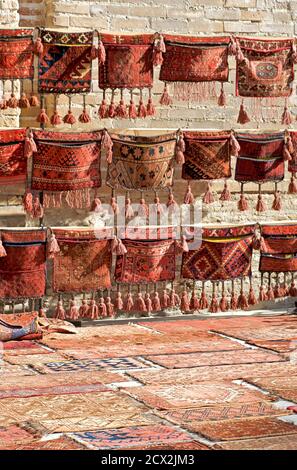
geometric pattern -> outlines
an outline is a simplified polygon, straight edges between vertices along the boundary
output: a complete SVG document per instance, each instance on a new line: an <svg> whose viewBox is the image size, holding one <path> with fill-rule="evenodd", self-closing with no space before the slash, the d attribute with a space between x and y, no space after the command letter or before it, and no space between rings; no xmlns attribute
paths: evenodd
<svg viewBox="0 0 297 470"><path fill-rule="evenodd" d="M0 80L11 79L33 79L34 75L34 69L33 65L34 61L33 46L33 29L1 29L0 32Z"/></svg>
<svg viewBox="0 0 297 470"><path fill-rule="evenodd" d="M281 435L283 436L271 437L259 437L255 439L249 439L234 441L227 442L223 442L215 446L216 449L231 450L281 450L297 450L297 440L295 435Z"/></svg>
<svg viewBox="0 0 297 470"><path fill-rule="evenodd" d="M236 40L239 45L244 57L248 61L241 61L237 60L236 79L236 95L250 97L286 97L292 95L292 83L294 79L294 63L291 57L293 40L291 39L265 39L243 38L237 37Z"/></svg>
<svg viewBox="0 0 297 470"><path fill-rule="evenodd" d="M41 30L40 35L43 46L43 52L39 59L39 68L38 87L40 93L86 93L90 91L91 87L91 70L92 64L91 53L93 38L93 32L69 33Z"/></svg>
<svg viewBox="0 0 297 470"><path fill-rule="evenodd" d="M184 132L185 148L185 162L183 166L182 173L183 179L192 180L209 180L227 178L231 176L231 156L230 133L223 131L219 131L215 132Z"/></svg>
<svg viewBox="0 0 297 470"><path fill-rule="evenodd" d="M14 129L12 130L0 130L0 137L1 144L0 149L0 184L2 185L13 184L26 181L27 165L27 157L24 156L24 146L26 130L24 129Z"/></svg>
<svg viewBox="0 0 297 470"><path fill-rule="evenodd" d="M174 157L176 142L176 133L172 133L159 136L152 136L148 137L142 136L129 136L110 134L113 141L113 156L112 161L108 166L106 183L113 188L121 187L127 189L150 190L172 186L173 180L175 158Z"/></svg>
<svg viewBox="0 0 297 470"><path fill-rule="evenodd" d="M262 272L290 272L297 271L297 224L289 224L282 226L261 226L261 233L263 241L261 245L261 254L259 270Z"/></svg>

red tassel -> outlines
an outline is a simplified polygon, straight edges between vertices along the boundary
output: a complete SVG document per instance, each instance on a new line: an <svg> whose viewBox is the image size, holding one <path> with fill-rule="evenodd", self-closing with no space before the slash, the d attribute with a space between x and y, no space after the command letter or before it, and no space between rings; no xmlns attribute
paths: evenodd
<svg viewBox="0 0 297 470"><path fill-rule="evenodd" d="M97 197L96 196L92 202L90 211L91 210L93 212L100 213L101 211L101 200Z"/></svg>
<svg viewBox="0 0 297 470"><path fill-rule="evenodd" d="M41 38L39 37L38 37L35 42L34 45L34 53L39 56L43 54L44 50Z"/></svg>
<svg viewBox="0 0 297 470"><path fill-rule="evenodd" d="M267 296L265 292L265 289L263 285L260 286L259 297L259 302L262 302L267 300Z"/></svg>
<svg viewBox="0 0 297 470"><path fill-rule="evenodd" d="M296 194L297 192L297 183L296 178L294 174L292 174L290 182L288 189L288 193L291 194Z"/></svg>
<svg viewBox="0 0 297 470"><path fill-rule="evenodd" d="M174 288L172 288L170 295L169 302L169 306L172 307L179 307L180 305L180 299L177 293L176 293Z"/></svg>
<svg viewBox="0 0 297 470"><path fill-rule="evenodd" d="M4 97L1 101L0 108L2 110L6 110L8 108L7 101Z"/></svg>
<svg viewBox="0 0 297 470"><path fill-rule="evenodd" d="M81 318L86 318L88 314L89 308L88 304L86 299L83 299L82 302L82 304L79 309L79 314Z"/></svg>
<svg viewBox="0 0 297 470"><path fill-rule="evenodd" d="M67 313L67 317L71 319L72 320L78 320L79 316L79 310L74 299L73 298L70 302L70 307L68 312Z"/></svg>
<svg viewBox="0 0 297 470"><path fill-rule="evenodd" d="M149 314L152 313L153 308L152 307L152 301L150 297L150 295L151 294L147 293L145 295L145 300L146 310Z"/></svg>
<svg viewBox="0 0 297 470"><path fill-rule="evenodd" d="M106 299L106 309L107 315L109 318L113 318L115 315L114 306L111 301L111 299L112 298L108 297Z"/></svg>
<svg viewBox="0 0 297 470"><path fill-rule="evenodd" d="M175 157L177 164L179 164L181 165L185 163L185 159L184 155L185 149L185 143L183 135L183 133L179 131L177 136L177 140L175 148Z"/></svg>
<svg viewBox="0 0 297 470"><path fill-rule="evenodd" d="M239 296L238 299L238 308L242 310L247 310L249 307L248 301L243 291L243 289L242 288Z"/></svg>
<svg viewBox="0 0 297 470"><path fill-rule="evenodd" d="M204 286L203 284L201 295L199 302L199 305L200 309L207 309L209 304L206 295Z"/></svg>
<svg viewBox="0 0 297 470"><path fill-rule="evenodd" d="M120 238L115 237L112 241L112 252L116 254L117 255L125 255L127 252L127 250L125 246Z"/></svg>
<svg viewBox="0 0 297 470"><path fill-rule="evenodd" d="M234 290L233 289L231 296L230 305L230 309L233 310L237 310L238 308L238 299L236 294Z"/></svg>
<svg viewBox="0 0 297 470"><path fill-rule="evenodd" d="M190 303L190 310L199 310L200 306L200 302L195 292L196 291L193 291L191 296Z"/></svg>
<svg viewBox="0 0 297 470"><path fill-rule="evenodd" d="M98 50L94 44L91 49L91 53L90 54L91 60L95 60L98 56Z"/></svg>
<svg viewBox="0 0 297 470"><path fill-rule="evenodd" d="M127 312L131 312L134 308L134 303L132 294L129 291L128 293L124 303L124 310Z"/></svg>
<svg viewBox="0 0 297 470"><path fill-rule="evenodd" d="M100 297L98 305L98 316L102 318L106 318L107 316L107 308L103 297Z"/></svg>
<svg viewBox="0 0 297 470"><path fill-rule="evenodd" d="M274 291L271 285L270 285L268 289L265 297L267 297L263 300L267 300L269 301L274 300L275 296L274 295Z"/></svg>
<svg viewBox="0 0 297 470"><path fill-rule="evenodd" d="M123 310L124 305L123 302L121 292L118 291L116 296L115 303L115 307L117 311Z"/></svg>
<svg viewBox="0 0 297 470"><path fill-rule="evenodd" d="M286 102L282 116L281 123L284 125L288 125L292 124L293 120L292 116L287 106L287 100Z"/></svg>
<svg viewBox="0 0 297 470"><path fill-rule="evenodd" d="M54 318L60 319L61 320L65 320L65 311L64 309L62 300L59 300L57 304L57 306L54 312Z"/></svg>
<svg viewBox="0 0 297 470"><path fill-rule="evenodd" d="M87 316L92 320L97 320L99 317L99 309L96 303L95 299L91 299L90 304L88 310Z"/></svg>
<svg viewBox="0 0 297 470"><path fill-rule="evenodd" d="M108 117L108 112L107 105L105 97L105 89L103 92L103 98L101 103L99 107L98 114L101 119Z"/></svg>
<svg viewBox="0 0 297 470"><path fill-rule="evenodd" d="M158 196L156 194L155 200L154 198L155 210L156 214L160 215L163 214L163 208L161 202L160 204L160 200Z"/></svg>
<svg viewBox="0 0 297 470"><path fill-rule="evenodd" d="M145 302L144 300L141 292L140 291L137 295L137 297L134 306L134 310L138 312L145 312L147 311Z"/></svg>
<svg viewBox="0 0 297 470"><path fill-rule="evenodd" d="M222 292L222 297L219 304L219 309L223 312L225 312L229 310L229 306L228 301L225 294L225 291Z"/></svg>
<svg viewBox="0 0 297 470"><path fill-rule="evenodd" d="M116 109L116 116L120 118L128 118L128 115L126 106L122 97L121 98L120 102Z"/></svg>
<svg viewBox="0 0 297 470"><path fill-rule="evenodd" d="M105 63L106 59L106 51L103 43L102 40L99 40L98 49L98 59L99 65L103 65Z"/></svg>
<svg viewBox="0 0 297 470"><path fill-rule="evenodd" d="M74 115L70 109L69 109L66 115L64 116L63 121L64 123L72 125L75 123L76 123L76 119Z"/></svg>
<svg viewBox="0 0 297 470"><path fill-rule="evenodd" d="M19 108L30 108L30 102L25 93L22 93L18 103Z"/></svg>
<svg viewBox="0 0 297 470"><path fill-rule="evenodd" d="M286 139L286 144L285 144L287 147L290 154L294 154L295 152L294 146L292 140L292 139L289 134Z"/></svg>
<svg viewBox="0 0 297 470"><path fill-rule="evenodd" d="M295 283L294 280L293 280L290 286L289 291L289 295L293 297L297 297L297 288Z"/></svg>
<svg viewBox="0 0 297 470"><path fill-rule="evenodd" d="M184 252L189 252L189 248L185 235L182 235L181 238L180 246L183 253Z"/></svg>
<svg viewBox="0 0 297 470"><path fill-rule="evenodd" d="M257 301L252 285L250 285L250 287L248 299L248 304L252 306L256 304L257 302Z"/></svg>
<svg viewBox="0 0 297 470"><path fill-rule="evenodd" d="M38 107L40 104L38 97L32 94L30 97L30 106L33 107Z"/></svg>
<svg viewBox="0 0 297 470"><path fill-rule="evenodd" d="M114 91L112 94L111 102L108 109L108 117L113 118L116 116L116 106L114 102Z"/></svg>
<svg viewBox="0 0 297 470"><path fill-rule="evenodd" d="M52 232L51 232L48 238L48 243L47 247L48 251L48 257L50 258L54 258L55 254L59 253L60 252L60 248L55 236L56 235Z"/></svg>
<svg viewBox="0 0 297 470"><path fill-rule="evenodd" d="M267 210L267 207L263 199L261 194L259 194L258 197L258 199L256 207L256 211L259 212L263 212Z"/></svg>
<svg viewBox="0 0 297 470"><path fill-rule="evenodd" d="M86 109L87 108L84 108L82 113L80 114L79 118L79 122L83 123L87 123L91 122L91 118Z"/></svg>
<svg viewBox="0 0 297 470"><path fill-rule="evenodd" d="M218 300L216 296L216 288L214 284L213 289L213 291L211 303L209 307L209 311L212 313L217 313L219 310L219 305Z"/></svg>
<svg viewBox="0 0 297 470"><path fill-rule="evenodd" d="M51 117L50 121L53 126L61 125L63 121L62 122L62 118L61 116L57 110L55 110L53 115Z"/></svg>
<svg viewBox="0 0 297 470"><path fill-rule="evenodd" d="M289 151L286 145L283 148L283 157L284 161L290 161L292 160L292 156Z"/></svg>
<svg viewBox="0 0 297 470"><path fill-rule="evenodd" d="M7 256L7 254L2 242L1 237L0 240L0 258L3 257Z"/></svg>
<svg viewBox="0 0 297 470"><path fill-rule="evenodd" d="M193 204L195 200L191 189L190 182L188 182L187 189L187 191L184 197L184 204Z"/></svg>
<svg viewBox="0 0 297 470"><path fill-rule="evenodd" d="M171 97L169 95L167 83L165 83L164 90L162 95L160 99L160 104L165 106L169 106L172 105L173 101Z"/></svg>
<svg viewBox="0 0 297 470"><path fill-rule="evenodd" d="M147 114L146 108L143 102L142 96L141 94L140 98L137 114L139 118L144 118L148 115Z"/></svg>
<svg viewBox="0 0 297 470"><path fill-rule="evenodd" d="M221 84L221 90L220 95L218 99L218 105L221 106L225 106L226 104L226 95L224 91L224 87L222 82Z"/></svg>
<svg viewBox="0 0 297 470"><path fill-rule="evenodd" d="M173 212L174 211L178 208L178 205L175 200L172 191L170 191L168 195L168 199L167 204L166 204L169 210L169 211Z"/></svg>
<svg viewBox="0 0 297 470"><path fill-rule="evenodd" d="M203 197L203 203L208 204L212 203L214 202L214 198L213 194L211 190L211 186L209 182L207 185L207 189Z"/></svg>
<svg viewBox="0 0 297 470"><path fill-rule="evenodd" d="M117 215L119 214L119 207L116 201L116 199L117 198L113 197L111 199L111 207L114 214Z"/></svg>
<svg viewBox="0 0 297 470"><path fill-rule="evenodd" d="M139 217L143 217L147 218L149 214L149 208L147 204L146 203L144 198L141 198L138 207L138 215Z"/></svg>
<svg viewBox="0 0 297 470"><path fill-rule="evenodd" d="M23 200L23 204L24 210L26 213L31 215L33 211L33 196L29 189L27 189L24 195Z"/></svg>
<svg viewBox="0 0 297 470"><path fill-rule="evenodd" d="M137 112L135 104L133 100L133 96L131 91L131 96L129 108L129 118L132 119L136 119L137 117Z"/></svg>
<svg viewBox="0 0 297 470"><path fill-rule="evenodd" d="M166 288L163 292L160 300L161 304L161 308L164 309L168 308L170 304L170 296L168 294Z"/></svg>
<svg viewBox="0 0 297 470"><path fill-rule="evenodd" d="M7 102L7 106L11 108L17 108L18 106L18 99L16 98L14 93L13 92Z"/></svg>
<svg viewBox="0 0 297 470"><path fill-rule="evenodd" d="M164 39L162 35L159 35L159 37L155 38L153 49L153 66L157 66L162 65L163 61L163 53L167 52L166 51L166 49Z"/></svg>
<svg viewBox="0 0 297 470"><path fill-rule="evenodd" d="M224 188L221 194L220 199L222 201L230 201L231 199L231 194L229 189L228 186L227 182L224 183Z"/></svg>
<svg viewBox="0 0 297 470"><path fill-rule="evenodd" d="M42 218L44 213L42 205L41 206L40 201L37 195L33 197L32 210L32 217L35 218Z"/></svg>
<svg viewBox="0 0 297 470"><path fill-rule="evenodd" d="M238 157L240 151L240 147L239 143L232 132L230 137L231 149L232 154L234 157Z"/></svg>
<svg viewBox="0 0 297 470"><path fill-rule="evenodd" d="M111 138L107 130L105 129L102 134L102 139L101 144L102 142L102 148L106 153L106 160L108 164L111 164L112 162L112 153L113 143Z"/></svg>
<svg viewBox="0 0 297 470"><path fill-rule="evenodd" d="M238 208L240 211L244 211L248 209L248 202L244 194L242 193L241 192L240 199L238 202Z"/></svg>
<svg viewBox="0 0 297 470"><path fill-rule="evenodd" d="M237 123L244 124L245 124L251 121L244 107L244 104L242 99L242 102L240 106L239 114L238 116Z"/></svg>
<svg viewBox="0 0 297 470"><path fill-rule="evenodd" d="M49 117L48 117L44 108L42 108L38 116L37 117L37 122L39 122L41 124L48 124L49 122Z"/></svg>
<svg viewBox="0 0 297 470"><path fill-rule="evenodd" d="M32 157L33 153L37 152L37 149L36 144L33 137L33 134L30 130L29 132L25 139L24 150L24 156L28 158Z"/></svg>
<svg viewBox="0 0 297 470"><path fill-rule="evenodd" d="M146 111L147 116L155 116L156 112L156 110L152 100L151 95L148 100Z"/></svg>
<svg viewBox="0 0 297 470"><path fill-rule="evenodd" d="M161 304L158 292L155 291L153 294L152 303L152 307L153 311L157 312L161 310Z"/></svg>
<svg viewBox="0 0 297 470"><path fill-rule="evenodd" d="M283 291L281 287L278 283L278 280L277 283L275 286L274 290L274 294L275 298L279 298L283 297Z"/></svg>
<svg viewBox="0 0 297 470"><path fill-rule="evenodd" d="M282 209L282 205L281 196L279 191L275 191L274 196L274 200L272 205L272 209L278 211Z"/></svg>
<svg viewBox="0 0 297 470"><path fill-rule="evenodd" d="M128 219L132 219L134 216L134 212L133 207L132 207L130 198L126 198L125 216Z"/></svg>
<svg viewBox="0 0 297 470"><path fill-rule="evenodd" d="M188 296L187 290L183 290L182 294L181 295L181 311L185 312L189 312L190 310L190 302Z"/></svg>

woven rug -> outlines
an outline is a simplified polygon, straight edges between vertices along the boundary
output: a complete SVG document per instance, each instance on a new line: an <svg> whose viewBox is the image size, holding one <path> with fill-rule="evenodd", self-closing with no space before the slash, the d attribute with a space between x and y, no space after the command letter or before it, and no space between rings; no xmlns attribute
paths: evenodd
<svg viewBox="0 0 297 470"><path fill-rule="evenodd" d="M0 367L0 377L5 377L5 379L12 377L17 377L19 382L19 380L20 376L28 376L26 375L32 376L32 375L36 376L36 372L30 368L26 366L16 365L11 365L6 362L4 363L6 364L1 364Z"/></svg>
<svg viewBox="0 0 297 470"><path fill-rule="evenodd" d="M296 375L296 366L284 362L279 363L260 363L256 364L228 365L192 368L169 370L154 370L129 372L129 376L135 378L145 384L155 385L188 384L193 384L213 380L214 378L219 381L222 380L229 380L242 379L255 376L263 376L261 377L280 375L278 376Z"/></svg>
<svg viewBox="0 0 297 470"><path fill-rule="evenodd" d="M213 353L212 352L183 354L178 355L176 354L160 356L146 356L145 358L157 364L167 368L175 368L175 369L188 367L224 365L233 364L240 364L272 362L279 362L285 359L276 354L262 351L248 350L238 350L234 351L224 351Z"/></svg>
<svg viewBox="0 0 297 470"><path fill-rule="evenodd" d="M57 451L62 450L60 451L77 450L86 450L84 446L66 436L63 436L56 439L46 440L43 441L37 440L30 443L20 444L13 446L7 446L1 450L19 450L21 451L26 450L43 451L41 450L48 451Z"/></svg>
<svg viewBox="0 0 297 470"><path fill-rule="evenodd" d="M297 441L297 428L294 424L287 423L275 418L265 417L263 418L250 418L219 421L215 422L193 423L185 424L185 427L191 431L199 434L213 441L235 440L242 439L262 437L278 436L292 434L294 434Z"/></svg>
<svg viewBox="0 0 297 470"><path fill-rule="evenodd" d="M139 413L139 409L128 413L118 413L111 415L109 415L107 410L100 415L93 416L73 417L50 420L42 420L36 423L33 422L27 423L28 429L32 428L38 430L41 434L56 433L61 433L91 431L96 430L113 429L134 426L141 426L152 425L160 420L152 414L144 412Z"/></svg>
<svg viewBox="0 0 297 470"><path fill-rule="evenodd" d="M47 349L43 348L43 346L36 342L32 341L25 340L19 341L15 340L17 341L10 341L5 343L5 345L3 342L3 349L5 353L13 355L13 354L17 354L17 350L26 351L28 352L25 352L31 354L31 351L34 350L38 349L42 352L43 351L48 351ZM0 319L3 319L3 316L0 315Z"/></svg>
<svg viewBox="0 0 297 470"><path fill-rule="evenodd" d="M261 233L263 241L261 244L261 253L259 269L261 273L265 272L272 273L292 273L297 271L297 224L289 224L284 226L265 226L261 227ZM278 285L278 278L276 281L276 285Z"/></svg>
<svg viewBox="0 0 297 470"><path fill-rule="evenodd" d="M297 339L297 326L289 327L285 326L270 326L262 328L219 328L216 330L212 330L218 333L222 333L226 335L247 341L252 341L257 339L262 340L293 339Z"/></svg>
<svg viewBox="0 0 297 470"><path fill-rule="evenodd" d="M229 450L291 450L297 450L297 440L295 435L292 435L283 435L276 437L259 437L256 439L251 439L229 442L223 442L216 445L216 449Z"/></svg>
<svg viewBox="0 0 297 470"><path fill-rule="evenodd" d="M17 129L9 130L0 130L0 139L1 143L0 152L0 185L16 184L21 182L25 182L27 170L27 157L25 157L24 152L25 135L26 133L25 129Z"/></svg>
<svg viewBox="0 0 297 470"><path fill-rule="evenodd" d="M285 376L279 377L280 376L264 377L252 377L248 378L248 381L256 385L261 388L271 391L285 389L283 390L290 389L297 389L297 369L296 371L296 375Z"/></svg>
<svg viewBox="0 0 297 470"><path fill-rule="evenodd" d="M0 29L0 56L2 67L1 66L0 77L1 80L14 79L33 79L34 75L34 71L33 62L34 58L33 49L33 29Z"/></svg>
<svg viewBox="0 0 297 470"><path fill-rule="evenodd" d="M249 390L235 384L219 382L207 383L184 385L167 385L138 387L134 389L128 389L127 393L151 407L161 409L199 407L205 405L219 405L225 403L244 403L258 400L264 397L258 392Z"/></svg>
<svg viewBox="0 0 297 470"><path fill-rule="evenodd" d="M173 182L175 159L176 133L172 133L159 136L134 136L111 134L113 144L112 153L112 161L108 166L106 183L113 188L120 188L139 190L156 190L172 186Z"/></svg>
<svg viewBox="0 0 297 470"><path fill-rule="evenodd" d="M231 134L225 131L219 131L215 132L184 132L185 150L184 154L185 158L185 162L182 169L182 178L188 180L212 180L225 178L229 178L231 175L231 153L230 138Z"/></svg>
<svg viewBox="0 0 297 470"><path fill-rule="evenodd" d="M188 451L197 450L210 450L210 448L206 446L206 445L194 440L193 441L185 442L178 442L169 444L165 444L151 445L145 446L140 445L136 447L131 447L127 450L131 451L134 450L161 450L165 451L170 450L190 450ZM125 450L124 448L120 450Z"/></svg>
<svg viewBox="0 0 297 470"><path fill-rule="evenodd" d="M269 402L261 401L255 402L241 404L233 404L221 406L210 406L197 408L181 409L157 412L157 415L171 422L182 426L192 422L197 423L205 421L220 421L234 419L251 418L267 416L281 416L291 414L290 411L274 408Z"/></svg>
<svg viewBox="0 0 297 470"><path fill-rule="evenodd" d="M40 30L40 36L43 47L43 51L39 58L38 81L39 93L68 93L72 94L89 92L91 88L91 68L92 64L91 55L91 51L93 40L93 32L70 33L47 30Z"/></svg>
<svg viewBox="0 0 297 470"><path fill-rule="evenodd" d="M19 398L39 396L46 396L57 395L61 396L66 394L70 394L93 393L103 392L109 390L102 384L83 384L79 385L68 385L52 386L35 389L33 386L30 390L25 388L6 391L0 390L0 399L14 397Z"/></svg>
<svg viewBox="0 0 297 470"><path fill-rule="evenodd" d="M53 288L55 292L87 292L110 288L111 284L111 279L110 275L112 262L111 245L111 240L99 240L97 232L90 230L73 230L55 229L54 232L61 251L54 256L53 271Z"/></svg>
<svg viewBox="0 0 297 470"><path fill-rule="evenodd" d="M18 422L47 420L77 417L94 416L101 415L107 411L111 414L123 414L137 411L140 413L147 409L143 405L137 402L130 397L116 392L107 392L100 393L74 394L70 394L59 396L51 396L19 398L6 398L0 400L0 426L6 426L12 423Z"/></svg>
<svg viewBox="0 0 297 470"><path fill-rule="evenodd" d="M37 354L29 355L31 354L16 356L10 356L10 357L6 359L8 363L18 365L41 365L44 363L52 362L57 361L62 361L66 359L59 353L50 352L49 354Z"/></svg>
<svg viewBox="0 0 297 470"><path fill-rule="evenodd" d="M36 348L32 348L28 349L29 348L21 349L21 348L8 350L4 349L3 359L4 358L5 359L14 358L12 357L31 355L29 356L36 355L41 355L41 354L45 355L53 353L51 350L43 348L36 343Z"/></svg>
<svg viewBox="0 0 297 470"><path fill-rule="evenodd" d="M191 436L187 433L183 431L180 431L168 425L151 425L147 426L126 427L117 429L112 429L104 431L93 431L82 433L75 433L71 434L71 437L86 445L100 449L119 449L132 447L141 443L142 445L167 444L179 442L183 442L192 440Z"/></svg>
<svg viewBox="0 0 297 470"><path fill-rule="evenodd" d="M253 341L249 340L248 342L251 344L261 348L269 349L269 350L281 353L287 353L285 352L295 351L297 348L297 340L255 340Z"/></svg>
<svg viewBox="0 0 297 470"><path fill-rule="evenodd" d="M46 361L42 364L36 362L32 363L32 367L36 370L41 373L61 373L75 371L79 372L84 371L88 372L93 371L98 371L107 369L123 371L124 370L129 370L146 368L150 367L144 363L132 358L121 357L121 358L93 359L78 360L53 362L46 362Z"/></svg>
<svg viewBox="0 0 297 470"><path fill-rule="evenodd" d="M40 230L21 230L1 231L3 245L8 255L0 258L0 273L1 277L0 290L0 298L36 297L40 297L45 294L45 272L46 250L46 230L38 229Z"/></svg>
<svg viewBox="0 0 297 470"><path fill-rule="evenodd" d="M282 389L284 388L279 389L275 388L273 391L273 394L286 400L291 401L295 403L297 402L297 389L295 388L289 389Z"/></svg>
<svg viewBox="0 0 297 470"><path fill-rule="evenodd" d="M34 436L27 430L17 425L14 425L14 424L7 427L0 427L0 450L4 447L11 445L17 445L15 444L21 445L25 443L30 442L33 440Z"/></svg>

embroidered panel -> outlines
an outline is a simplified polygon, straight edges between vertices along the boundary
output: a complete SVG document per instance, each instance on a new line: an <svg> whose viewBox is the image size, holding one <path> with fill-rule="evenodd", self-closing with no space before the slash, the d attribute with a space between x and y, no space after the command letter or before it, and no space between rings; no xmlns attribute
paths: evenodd
<svg viewBox="0 0 297 470"><path fill-rule="evenodd" d="M283 226L279 225L272 226L272 225L261 226L262 241L261 246L261 254L259 270L262 272L293 272L297 271L297 225L295 224Z"/></svg>
<svg viewBox="0 0 297 470"><path fill-rule="evenodd" d="M0 130L0 185L14 184L26 181L27 165L27 157L24 156L24 146L26 131L25 129L14 129L12 130Z"/></svg>
<svg viewBox="0 0 297 470"><path fill-rule="evenodd" d="M9 79L33 79L34 75L34 71L33 34L33 29L0 29L0 79L4 80Z"/></svg>
<svg viewBox="0 0 297 470"><path fill-rule="evenodd" d="M93 40L93 32L88 32L70 33L46 30L40 30L40 36L43 47L43 52L39 58L38 80L39 90L40 93L65 93L63 94L88 93L91 89L91 73L92 65L91 52Z"/></svg>

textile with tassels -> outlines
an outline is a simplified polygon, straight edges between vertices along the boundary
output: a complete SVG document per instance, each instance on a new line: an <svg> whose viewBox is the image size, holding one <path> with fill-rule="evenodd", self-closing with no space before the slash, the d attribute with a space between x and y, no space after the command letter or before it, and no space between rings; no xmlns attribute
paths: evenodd
<svg viewBox="0 0 297 470"><path fill-rule="evenodd" d="M0 131L1 150L0 157L0 185L10 185L25 182L27 171L27 160L32 154L32 149L31 145L28 145L26 138L28 137L25 129L4 129Z"/></svg>
<svg viewBox="0 0 297 470"><path fill-rule="evenodd" d="M226 98L223 88L220 93L216 91L215 81L222 83L228 81L228 50L230 41L230 37L221 36L219 37L195 37L174 35L166 35L164 39L166 50L163 54L163 60L160 72L160 80L165 82L165 93L168 94L168 84L173 84L173 95L177 100L186 101L205 101L211 98L216 98L219 93L218 104L222 106L226 104ZM162 95L161 104L166 104L166 101Z"/></svg>

